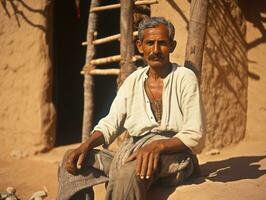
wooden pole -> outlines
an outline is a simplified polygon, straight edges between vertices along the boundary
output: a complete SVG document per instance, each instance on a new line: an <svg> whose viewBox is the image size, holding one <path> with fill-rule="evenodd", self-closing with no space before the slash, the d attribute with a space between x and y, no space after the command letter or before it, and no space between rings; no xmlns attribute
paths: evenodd
<svg viewBox="0 0 266 200"><path fill-rule="evenodd" d="M84 78L84 106L82 134L82 141L86 140L89 136L90 132L92 128L93 108L94 107L93 102L93 79L91 75L85 73ZM88 23L87 34L87 43L88 41L86 56L86 63L90 63L93 58L95 54L95 48L92 42L93 42L94 37L94 33L96 29L97 19L97 14L92 12L93 13L89 13ZM91 4L90 7L91 9L98 6L100 1L96 0L91 0Z"/></svg>
<svg viewBox="0 0 266 200"><path fill-rule="evenodd" d="M191 69L199 76L200 76L201 70L205 39L207 22L208 6L208 0L192 0L191 2L190 15L189 28L188 33L188 37L186 49L185 60L185 66Z"/></svg>
<svg viewBox="0 0 266 200"><path fill-rule="evenodd" d="M134 55L134 43L132 33L133 35L133 1L131 0L121 0L120 2L121 6L120 19L120 32L121 36L120 45L120 53L121 57L120 66L120 73L117 81L118 85L119 88L123 82L127 77L129 75L134 71L136 70L136 68L132 59Z"/></svg>

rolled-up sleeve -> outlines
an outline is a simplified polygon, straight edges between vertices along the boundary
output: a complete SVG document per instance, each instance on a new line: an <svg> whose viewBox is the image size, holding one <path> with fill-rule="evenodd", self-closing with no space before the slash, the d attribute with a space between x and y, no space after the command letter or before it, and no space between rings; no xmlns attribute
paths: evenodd
<svg viewBox="0 0 266 200"><path fill-rule="evenodd" d="M186 146L196 153L201 145L202 140L204 132L204 128L203 109L201 102L201 100L197 78L193 72L189 71L182 79L179 90L180 92L180 96L179 103L180 107L183 117L183 125L181 129L175 136L181 140Z"/></svg>
<svg viewBox="0 0 266 200"><path fill-rule="evenodd" d="M111 143L116 137L122 133L124 129L123 125L126 117L126 104L129 84L128 84L126 80L121 86L117 93L117 94L112 104L109 112L107 116L101 119L97 125L93 128L92 134L94 131L98 131L102 132L105 139L105 144L107 145Z"/></svg>

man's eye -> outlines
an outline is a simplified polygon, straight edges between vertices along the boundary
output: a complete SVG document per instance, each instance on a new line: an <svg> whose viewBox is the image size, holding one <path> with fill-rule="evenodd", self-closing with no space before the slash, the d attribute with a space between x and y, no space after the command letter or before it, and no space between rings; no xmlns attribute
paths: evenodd
<svg viewBox="0 0 266 200"><path fill-rule="evenodd" d="M152 41L148 41L147 40L146 45L150 45L148 46L153 45L153 42Z"/></svg>
<svg viewBox="0 0 266 200"><path fill-rule="evenodd" d="M160 41L159 44L164 46L168 44L167 43L166 41Z"/></svg>

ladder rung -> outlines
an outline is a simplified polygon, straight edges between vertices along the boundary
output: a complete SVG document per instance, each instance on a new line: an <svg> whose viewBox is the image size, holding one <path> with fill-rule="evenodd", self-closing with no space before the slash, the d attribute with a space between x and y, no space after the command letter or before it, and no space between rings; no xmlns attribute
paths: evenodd
<svg viewBox="0 0 266 200"><path fill-rule="evenodd" d="M99 65L113 62L117 62L121 60L121 55L114 55L116 56L111 56L102 58L94 59L90 61L90 65Z"/></svg>
<svg viewBox="0 0 266 200"><path fill-rule="evenodd" d="M121 61L121 55L114 55L116 56L111 56L102 58L94 59L90 61L90 65L92 65L92 66L105 64L113 62L117 62ZM142 58L142 56L136 55L134 57L133 55L132 61L141 60Z"/></svg>
<svg viewBox="0 0 266 200"><path fill-rule="evenodd" d="M114 9L119 8L122 6L119 4L113 4L111 5L101 6L92 8L90 11L91 12L97 12L101 11ZM153 4L157 4L158 2L158 0L145 0L141 1L135 1L135 5L145 5L149 4L149 5Z"/></svg>
<svg viewBox="0 0 266 200"><path fill-rule="evenodd" d="M137 6L141 5L145 5L158 4L159 3L158 0L142 0L140 1L135 1L135 5Z"/></svg>
<svg viewBox="0 0 266 200"><path fill-rule="evenodd" d="M107 43L112 41L119 40L121 36L119 35L121 34L117 34L103 38L97 39L93 41L93 44L96 45ZM138 34L137 30L136 32L135 30L133 33L133 36L137 36ZM83 47L84 46L88 45L88 44L87 40L86 42L82 42Z"/></svg>
<svg viewBox="0 0 266 200"><path fill-rule="evenodd" d="M97 69L85 70L81 71L81 74L85 74L96 75L118 75L120 71L120 69L114 68L112 69Z"/></svg>
<svg viewBox="0 0 266 200"><path fill-rule="evenodd" d="M114 4L110 5L104 6L95 7L90 10L90 12L96 12L108 10L119 8L120 8L120 4Z"/></svg>

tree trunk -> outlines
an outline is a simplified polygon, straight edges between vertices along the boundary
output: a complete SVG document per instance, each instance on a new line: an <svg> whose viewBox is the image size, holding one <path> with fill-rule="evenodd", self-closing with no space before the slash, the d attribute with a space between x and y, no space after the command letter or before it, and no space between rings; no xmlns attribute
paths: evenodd
<svg viewBox="0 0 266 200"><path fill-rule="evenodd" d="M187 44L186 48L185 61L185 66L191 69L199 76L200 76L201 70L205 39L207 22L208 2L208 0L192 0L191 2L190 15L189 27Z"/></svg>
<svg viewBox="0 0 266 200"><path fill-rule="evenodd" d="M127 77L129 75L134 71L136 70L136 68L132 59L134 55L134 51L133 32L133 1L131 0L121 0L120 2L121 6L120 23L120 32L121 36L120 45L120 53L121 57L120 66L120 73L117 81L118 85L119 88L123 82Z"/></svg>

